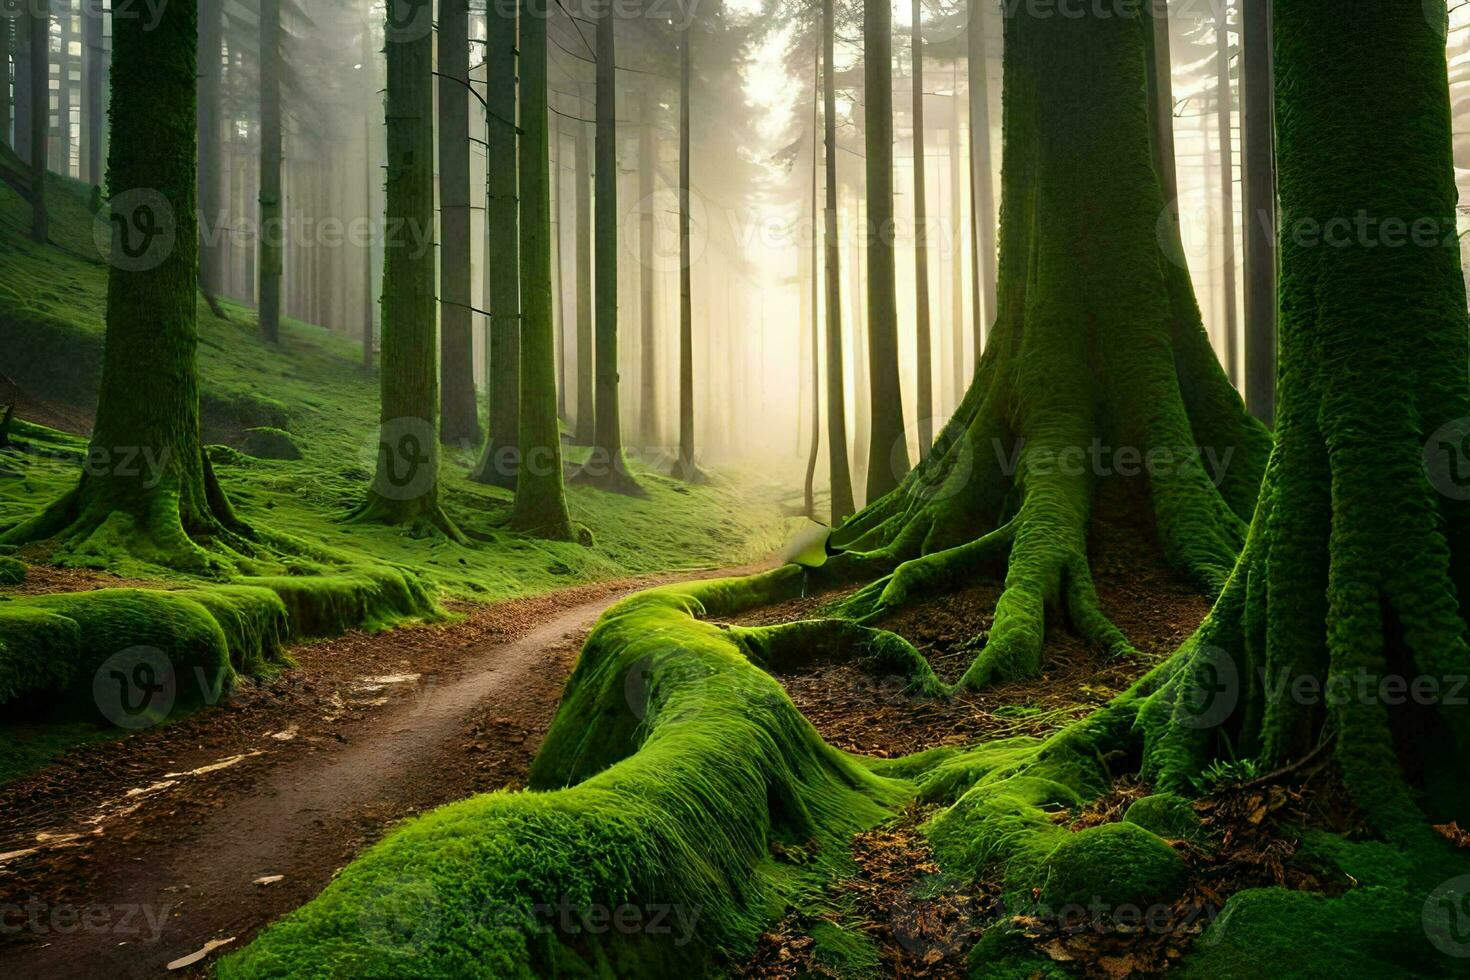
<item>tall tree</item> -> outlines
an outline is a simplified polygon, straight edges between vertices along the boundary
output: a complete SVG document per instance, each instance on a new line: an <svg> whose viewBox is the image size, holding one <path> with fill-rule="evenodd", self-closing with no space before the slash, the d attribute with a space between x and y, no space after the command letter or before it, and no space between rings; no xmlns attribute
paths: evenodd
<svg viewBox="0 0 1470 980"><path fill-rule="evenodd" d="M1107 649L1127 650L1127 641L1103 615L1090 581L1088 543L1093 495L1101 480L1116 476L1153 527L1166 559L1179 572L1213 593L1223 588L1243 544L1271 440L1225 377L1205 332L1187 270L1163 257L1177 246L1178 222L1159 222L1168 211L1152 129L1162 105L1151 97L1151 38L1157 22L1151 15L1046 17L1020 5L1007 14L1005 148L998 319L969 393L928 457L899 492L874 503L833 536L832 572L890 573L857 595L852 608L866 614L953 587L994 564L1006 568L1005 585L987 641L961 682L972 687L1037 672L1048 616L1060 606L1086 638ZM1077 65L1109 65L1109 71L1080 72Z"/></svg>
<svg viewBox="0 0 1470 980"><path fill-rule="evenodd" d="M1222 277L1226 339L1225 366L1233 384L1240 385L1239 369L1236 260L1233 115L1234 103L1231 84L1230 7L1229 0L1214 0L1217 4L1215 28L1216 44L1216 80L1218 139L1222 177L1222 210L1221 245L1223 253Z"/></svg>
<svg viewBox="0 0 1470 980"><path fill-rule="evenodd" d="M578 478L596 486L624 493L639 494L643 492L628 470L622 441L619 373L618 324L618 165L615 6L613 0L603 0L596 22L596 60L595 226L596 244L595 279L596 322L595 423L593 448L587 462L578 472Z"/></svg>
<svg viewBox="0 0 1470 980"><path fill-rule="evenodd" d="M1245 384L1247 404L1253 415L1270 425L1274 415L1276 361L1277 279L1276 227L1277 213L1274 134L1272 43L1272 0L1261 0L1242 4L1242 79L1243 183L1245 306Z"/></svg>
<svg viewBox="0 0 1470 980"><path fill-rule="evenodd" d="M967 58L969 93L971 226L972 301L975 360L977 365L981 358L985 340L997 314L997 220L992 158L986 6L985 0L969 0L967 10Z"/></svg>
<svg viewBox="0 0 1470 980"><path fill-rule="evenodd" d="M488 436L482 458L471 479L513 490L519 470L521 325L518 184L516 110L517 70L516 66L517 20L515 12L494 4L489 8L487 24L487 160L486 257L489 273L490 351Z"/></svg>
<svg viewBox="0 0 1470 980"><path fill-rule="evenodd" d="M282 45L281 0L259 0L259 105L260 127L258 259L258 318L263 339L272 344L279 342L285 238L282 174L283 146L281 87L283 66ZM399 0L389 0L390 7Z"/></svg>
<svg viewBox="0 0 1470 980"><path fill-rule="evenodd" d="M576 412L574 422L574 440L581 445L592 446L596 438L595 350L594 323L597 313L594 307L593 234L592 195L593 166L588 124L574 121L574 158L572 177L575 183L574 203L576 224L575 233ZM596 261L602 261L600 246ZM593 101L595 114L597 104L594 92Z"/></svg>
<svg viewBox="0 0 1470 980"><path fill-rule="evenodd" d="M517 530L552 539L571 540L574 536L565 496L558 416L552 291L550 154L548 117L548 50L547 19L550 0L519 0L520 22L520 133L519 150L521 336L520 341L520 464L512 522Z"/></svg>
<svg viewBox="0 0 1470 980"><path fill-rule="evenodd" d="M655 181L659 166L657 134L657 91L651 82L643 87L638 172L640 201L638 246L639 250L639 307L641 331L639 340L640 374L639 422L641 441L646 448L661 443L657 404L658 395L655 284Z"/></svg>
<svg viewBox="0 0 1470 980"><path fill-rule="evenodd" d="M387 128L386 207L383 274L379 444L375 478L354 520L408 527L416 537L439 533L461 541L462 535L441 508L439 497L439 441L436 428L438 401L434 235L434 91L433 36L429 25L431 0L388 0L385 40L387 79L385 113Z"/></svg>
<svg viewBox="0 0 1470 980"><path fill-rule="evenodd" d="M822 11L823 121L825 184L825 199L823 237L825 241L827 410L832 525L837 526L855 511L848 448L843 339L840 234L838 213L836 79L834 64L835 38L835 0L823 0Z"/></svg>
<svg viewBox="0 0 1470 980"><path fill-rule="evenodd" d="M474 374L471 249L472 213L470 195L469 108L469 10L467 0L439 0L438 134L441 244L439 253L441 346L440 357L440 439L445 445L468 446L478 443L480 435Z"/></svg>
<svg viewBox="0 0 1470 980"><path fill-rule="evenodd" d="M99 4L83 3L86 90L84 114L86 130L86 180L99 187L105 181L103 147L106 119L105 90L107 54L105 44L103 12Z"/></svg>
<svg viewBox="0 0 1470 980"><path fill-rule="evenodd" d="M13 19L14 42L11 50L14 74L14 90L12 106L13 126L13 149L22 162L29 163L31 159L31 112L34 101L31 94L31 7L27 4L22 4L19 15Z"/></svg>
<svg viewBox="0 0 1470 980"><path fill-rule="evenodd" d="M98 555L127 554L149 563L197 572L232 572L239 557L255 553L256 534L235 516L210 467L200 440L196 305L198 270L196 208L197 4L182 0L159 7L155 20L121 16L114 21L108 182L112 233L102 371L96 417L85 470L77 486L35 518L0 536L8 545L55 538L60 546L53 557L95 562ZM157 469L135 465L139 446L156 455Z"/></svg>
<svg viewBox="0 0 1470 980"><path fill-rule="evenodd" d="M1276 444L1245 554L1209 619L1171 665L1165 687L1144 710L1145 773L1174 790L1218 757L1252 758L1266 771L1290 764L1327 745L1357 806L1390 842L1434 840L1429 824L1450 820L1462 794L1467 716L1456 700L1270 697L1254 679L1286 673L1327 685L1341 676L1406 677L1443 684L1470 671L1463 597L1470 586L1470 522L1463 470L1470 388L1465 353L1470 336L1456 219L1456 193L1443 23L1434 26L1423 5L1344 0L1293 0L1274 4L1274 29L1281 208L1304 228L1360 227L1362 214L1374 219L1368 231L1322 247L1325 238L1307 234L1281 237L1280 391ZM1181 698L1210 697L1225 670L1242 681L1240 703L1219 726L1168 725ZM1407 239L1397 229L1421 229L1414 247L1384 247Z"/></svg>
<svg viewBox="0 0 1470 980"><path fill-rule="evenodd" d="M953 353L950 364L952 379L952 397L944 403L946 410L961 398L965 386L967 366L964 362L965 327L964 294L964 229L966 228L964 198L962 191L961 115L958 72L958 60L952 66L951 86L952 90L951 105L952 117L949 132L948 161L950 215L949 219L951 260L949 266L951 281L951 300L950 305L952 345Z"/></svg>
<svg viewBox="0 0 1470 980"><path fill-rule="evenodd" d="M691 204L691 115L693 6L686 2L679 38L680 111L679 122L680 157L679 164L680 315L680 432L679 455L674 467L674 475L689 482L697 482L703 478L695 463L692 273Z"/></svg>
<svg viewBox="0 0 1470 980"><path fill-rule="evenodd" d="M934 411L933 373L929 265L929 237L927 207L927 178L926 171L924 95L922 0L912 0L910 41L911 59L915 240L916 326L918 443L920 455L927 454L931 446Z"/></svg>
<svg viewBox="0 0 1470 980"><path fill-rule="evenodd" d="M222 103L223 14L224 0L199 0L198 156L199 162L198 191L201 217L200 266L200 288L208 296L217 296L223 289L224 232L229 219L223 204L222 122L219 114Z"/></svg>
<svg viewBox="0 0 1470 980"><path fill-rule="evenodd" d="M821 241L818 229L819 198L818 194L820 109L822 97L821 86L822 61L821 54L821 39L819 35L814 56L814 82L810 138L811 142L810 231L812 238L808 273L810 279L808 293L811 367L810 382L812 406L808 457L804 483L804 511L808 518L816 520L815 491L815 477L820 454L821 391L820 386L820 255Z"/></svg>
<svg viewBox="0 0 1470 980"><path fill-rule="evenodd" d="M50 105L50 64L49 60L50 26L49 0L36 0L27 19L29 27L29 53L28 62L30 107L28 115L30 155L30 201L32 213L31 236L37 243L46 243L49 237L49 223L46 196L46 176L48 168Z"/></svg>
<svg viewBox="0 0 1470 980"><path fill-rule="evenodd" d="M12 31L19 18L0 18L0 142L8 146L12 144L11 128L12 124L11 76L12 54L14 41Z"/></svg>
<svg viewBox="0 0 1470 980"><path fill-rule="evenodd" d="M890 0L865 0L863 39L867 196L865 239L867 243L867 308L868 366L870 382L870 423L866 499L870 504L893 490L907 473L910 465L900 386L896 285L893 169L892 14Z"/></svg>

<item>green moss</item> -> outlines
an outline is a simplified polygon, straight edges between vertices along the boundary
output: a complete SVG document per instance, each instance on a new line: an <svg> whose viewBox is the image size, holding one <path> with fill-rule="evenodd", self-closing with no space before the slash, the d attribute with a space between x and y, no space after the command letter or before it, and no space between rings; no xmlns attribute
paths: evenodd
<svg viewBox="0 0 1470 980"><path fill-rule="evenodd" d="M0 586L7 585L18 585L25 581L27 573L25 564L13 558L0 556Z"/></svg>
<svg viewBox="0 0 1470 980"><path fill-rule="evenodd" d="M532 791L478 796L406 825L344 871L322 895L220 965L221 977L364 975L384 976L545 975L559 971L651 975L698 968L749 953L761 928L838 869L850 868L848 836L882 819L913 793L907 783L881 778L822 742L774 679L753 664L728 632L702 619L733 614L743 607L787 594L800 583L787 570L756 578L658 589L621 602L604 616L590 638L531 776ZM574 910L666 907L695 923L681 945L677 933L589 934L580 924L546 920L558 905Z"/></svg>
<svg viewBox="0 0 1470 980"><path fill-rule="evenodd" d="M1188 839L1198 836L1201 831L1201 823L1198 815L1189 801L1175 794L1162 793L1143 797L1131 803L1123 817L1125 822L1137 825L1163 838L1170 839Z"/></svg>
<svg viewBox="0 0 1470 980"><path fill-rule="evenodd" d="M1127 905L1143 908L1153 903L1174 898L1181 892L1187 878L1187 870L1182 858L1158 836L1133 823L1113 823L1088 828L1064 837L1046 861L1043 900L1056 907L1074 904L1087 906L1097 901L1111 908Z"/></svg>
<svg viewBox="0 0 1470 980"><path fill-rule="evenodd" d="M80 648L80 626L74 621L56 613L13 602L0 602L0 704L6 704L20 699L59 693L75 674L75 666L68 654Z"/></svg>
<svg viewBox="0 0 1470 980"><path fill-rule="evenodd" d="M261 426L246 429L241 451L248 456L259 459L287 461L302 459L302 454L291 434L279 428Z"/></svg>

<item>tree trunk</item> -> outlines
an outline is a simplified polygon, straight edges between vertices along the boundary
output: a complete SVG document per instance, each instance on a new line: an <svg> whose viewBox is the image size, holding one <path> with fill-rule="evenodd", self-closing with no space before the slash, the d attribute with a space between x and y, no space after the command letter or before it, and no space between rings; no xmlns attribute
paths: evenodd
<svg viewBox="0 0 1470 980"><path fill-rule="evenodd" d="M278 343L281 312L285 236L282 173L283 144L281 94L282 53L281 48L281 0L260 0L259 27L259 99L260 129L259 219L258 319L262 336L269 343ZM389 0L390 4L408 2L410 0Z"/></svg>
<svg viewBox="0 0 1470 980"><path fill-rule="evenodd" d="M866 232L868 277L867 289L868 309L867 325L871 420L866 486L869 505L894 489L910 469L899 372L893 183L892 13L888 0L865 0L863 42L867 192Z"/></svg>
<svg viewBox="0 0 1470 980"><path fill-rule="evenodd" d="M944 402L946 414L961 397L965 387L966 367L964 360L965 317L964 304L964 267L963 230L966 226L961 177L962 168L959 89L956 63L952 76L952 125L950 129L948 160L951 212L949 216L951 260L950 265L952 295L950 306L953 355L951 359L952 383L950 397Z"/></svg>
<svg viewBox="0 0 1470 980"><path fill-rule="evenodd" d="M596 436L595 352L594 323L597 312L594 308L593 208L591 186L594 171L587 123L574 122L574 163L571 176L574 182L575 229L576 403L574 439L579 445L593 446ZM600 239L596 262L603 259ZM600 105L594 93L594 114ZM585 97L579 104L586 106Z"/></svg>
<svg viewBox="0 0 1470 980"><path fill-rule="evenodd" d="M10 84L13 46L14 48L13 25L19 23L19 18L0 18L0 142L8 146L13 146L13 138L11 134L13 116Z"/></svg>
<svg viewBox="0 0 1470 980"><path fill-rule="evenodd" d="M639 348L640 362L640 400L639 421L641 440L645 448L657 447L662 441L658 416L658 361L657 352L655 290L656 178L659 163L656 125L657 95L652 84L644 86L641 120L639 159L639 243L640 311L641 329Z"/></svg>
<svg viewBox="0 0 1470 980"><path fill-rule="evenodd" d="M812 236L809 270L810 388L812 404L809 451L804 484L804 506L806 516L812 520L818 519L815 504L815 477L820 454L821 436L820 295L821 242L818 227L819 199L818 195L819 147L819 112L822 99L821 75L822 71L821 44L820 39L814 58L813 108L810 135L812 148L811 165L810 232Z"/></svg>
<svg viewBox="0 0 1470 980"><path fill-rule="evenodd" d="M486 259L489 270L490 354L488 435L484 455L471 479L513 490L519 473L521 325L519 234L520 230L517 179L516 84L517 21L514 13L492 6L488 17L487 40L487 178Z"/></svg>
<svg viewBox="0 0 1470 980"><path fill-rule="evenodd" d="M925 136L922 13L922 0L912 0L911 52L914 188L917 367L917 427L920 456L927 454L932 444L934 411L933 370L928 242L927 187Z"/></svg>
<svg viewBox="0 0 1470 980"><path fill-rule="evenodd" d="M53 134L56 148L51 162L57 173L66 177L73 177L71 146L72 129L71 124L74 95L71 74L72 19L69 0L59 0L60 6L55 17L59 46L56 62L55 95L57 104Z"/></svg>
<svg viewBox="0 0 1470 980"><path fill-rule="evenodd" d="M691 201L691 162L692 9L686 5L684 25L679 35L680 95L679 229L680 247L680 436L679 455L673 471L674 475L689 482L697 482L704 479L695 462L692 280Z"/></svg>
<svg viewBox="0 0 1470 980"><path fill-rule="evenodd" d="M86 55L86 100L85 113L87 132L87 179L95 186L103 186L106 179L103 150L106 128L105 86L107 69L107 56L104 33L104 24L100 7L92 4L84 4L84 20Z"/></svg>
<svg viewBox="0 0 1470 980"><path fill-rule="evenodd" d="M986 339L997 315L997 233L988 78L988 50L985 19L986 5L980 0L969 0L967 11L967 58L969 82L970 165L973 322L975 362L980 362Z"/></svg>
<svg viewBox="0 0 1470 980"><path fill-rule="evenodd" d="M76 488L36 517L0 537L7 545L56 538L52 560L92 564L125 556L160 566L207 574L234 573L236 558L253 553L253 532L236 518L213 476L200 442L196 307L198 268L196 207L197 5L185 2L159 7L156 24L140 17L115 20L111 107L115 124L109 154L112 234L103 364L96 418L85 470Z"/></svg>
<svg viewBox="0 0 1470 980"><path fill-rule="evenodd" d="M1091 586L1087 552L1092 498L1102 478L1120 479L1138 506L1148 508L1165 557L1176 570L1212 592L1223 587L1243 542L1269 444L1267 432L1248 415L1213 354L1185 270L1165 260L1157 223L1166 206L1149 136L1156 104L1148 98L1150 16L1046 18L1019 8L1007 20L1005 148L998 319L970 392L928 457L898 492L872 504L833 537L833 545L846 551L827 565L831 575L889 573L851 599L851 610L865 616L959 585L982 568L1004 566L1007 580L985 645L961 682L969 688L1038 672L1048 610L1064 609L1085 639L1117 652L1130 647L1103 614ZM1108 65L1107 72L1077 72L1076 65Z"/></svg>
<svg viewBox="0 0 1470 980"><path fill-rule="evenodd" d="M469 112L469 13L467 0L439 0L438 140L441 244L439 249L441 346L440 439L444 445L469 447L479 443L480 435L474 373L471 250L472 215L470 193Z"/></svg>
<svg viewBox="0 0 1470 980"><path fill-rule="evenodd" d="M13 19L14 41L12 51L14 78L14 93L12 106L13 124L13 149L22 162L29 163L31 159L31 112L33 104L31 93L31 35L29 5L23 3L19 15Z"/></svg>
<svg viewBox="0 0 1470 980"><path fill-rule="evenodd" d="M548 115L548 0L520 0L520 124L519 157L521 293L522 311L520 347L520 443L521 457L512 522L514 529L550 539L571 540L574 535L565 497L558 417L552 289L552 253Z"/></svg>
<svg viewBox="0 0 1470 980"><path fill-rule="evenodd" d="M1226 346L1225 366L1232 383L1240 387L1237 323L1237 295L1234 179L1233 99L1230 79L1229 0L1215 0L1218 4L1216 23L1217 95L1218 128L1222 179L1222 246L1224 257L1222 268L1222 284L1224 291Z"/></svg>
<svg viewBox="0 0 1470 980"><path fill-rule="evenodd" d="M1247 404L1252 414L1270 426L1274 413L1276 369L1277 269L1276 238L1277 211L1274 136L1271 0L1242 4L1243 163L1245 294L1245 384Z"/></svg>
<svg viewBox="0 0 1470 980"><path fill-rule="evenodd" d="M30 28L28 70L31 105L29 114L31 181L31 206L32 212L31 237L35 242L45 244L49 238L49 224L46 200L46 178L48 163L50 108L49 87L50 68L49 57L49 0L35 0L28 20Z"/></svg>
<svg viewBox="0 0 1470 980"><path fill-rule="evenodd" d="M1442 692L1470 669L1463 598L1470 583L1470 527L1463 457L1470 403L1465 352L1470 335L1456 226L1456 194L1444 35L1428 24L1422 5L1292 0L1274 13L1281 206L1303 228L1361 228L1361 214L1373 217L1365 233L1281 238L1280 394L1276 444L1245 554L1210 618L1170 666L1166 683L1142 710L1138 728L1147 735L1144 774L1167 789L1181 788L1215 758L1255 759L1265 771L1303 758L1327 738L1353 801L1389 840L1432 839L1428 824L1452 819L1463 788L1463 745L1470 725L1456 698L1272 697L1257 678L1313 679L1333 692L1332 679L1414 677ZM1220 677L1236 678L1227 704L1219 702ZM1188 714L1201 706L1211 713L1206 724ZM1409 234L1417 247L1391 247Z"/></svg>
<svg viewBox="0 0 1470 980"><path fill-rule="evenodd" d="M595 234L596 238L595 284L596 323L595 426L592 450L585 465L577 471L577 479L608 490L641 496L644 492L628 471L622 441L619 390L618 310L618 181L615 17L613 0L605 0L597 17L596 34L597 65L596 86Z"/></svg>
<svg viewBox="0 0 1470 980"><path fill-rule="evenodd" d="M851 469L849 464L843 340L840 235L838 217L837 132L834 59L835 39L835 0L823 0L822 13L823 63L823 106L825 185L824 236L825 240L827 408L830 481L831 487L831 522L835 527L854 513Z"/></svg>
<svg viewBox="0 0 1470 980"><path fill-rule="evenodd" d="M199 0L199 34L198 135L200 226L200 288L206 296L217 296L222 290L222 245L229 221L222 203L222 182L224 178L221 153L221 122L219 114L222 103L223 0Z"/></svg>
<svg viewBox="0 0 1470 980"><path fill-rule="evenodd" d="M371 373L374 367L375 316L373 244L370 236L362 245L363 313L361 331L361 366L365 372ZM364 117L363 130L363 174L364 184L363 215L367 226L371 228L374 224L374 197L373 193L376 177L373 131L374 127L372 116Z"/></svg>
<svg viewBox="0 0 1470 980"><path fill-rule="evenodd" d="M357 521L408 527L416 537L441 533L460 541L460 533L441 508L439 500L439 441L434 418L438 407L434 235L434 95L433 38L426 22L426 0L389 0L385 44L387 72L386 100L387 156L385 227L394 231L384 237L379 439L377 469L371 489L355 516Z"/></svg>

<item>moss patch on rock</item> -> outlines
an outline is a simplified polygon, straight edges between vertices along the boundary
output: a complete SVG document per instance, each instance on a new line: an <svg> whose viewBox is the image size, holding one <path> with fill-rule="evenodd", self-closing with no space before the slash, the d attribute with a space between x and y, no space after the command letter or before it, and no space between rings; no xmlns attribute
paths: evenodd
<svg viewBox="0 0 1470 980"><path fill-rule="evenodd" d="M290 461L302 459L302 453L291 434L281 429L267 426L246 428L244 441L241 446L241 452L249 457L268 460Z"/></svg>

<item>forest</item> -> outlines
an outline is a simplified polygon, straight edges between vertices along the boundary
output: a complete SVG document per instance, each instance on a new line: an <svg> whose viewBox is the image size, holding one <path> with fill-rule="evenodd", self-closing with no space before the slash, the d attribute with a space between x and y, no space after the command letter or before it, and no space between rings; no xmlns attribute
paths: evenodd
<svg viewBox="0 0 1470 980"><path fill-rule="evenodd" d="M867 978L1470 977L1470 250L1470 3L1436 0L0 0L0 964L14 977L410 978L595 977Z"/></svg>

